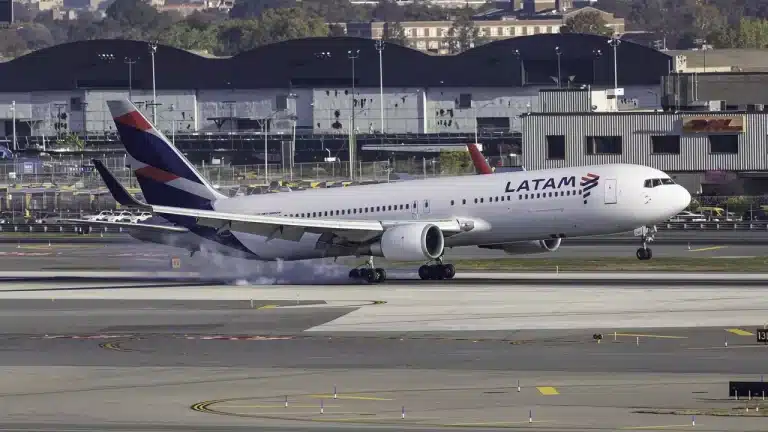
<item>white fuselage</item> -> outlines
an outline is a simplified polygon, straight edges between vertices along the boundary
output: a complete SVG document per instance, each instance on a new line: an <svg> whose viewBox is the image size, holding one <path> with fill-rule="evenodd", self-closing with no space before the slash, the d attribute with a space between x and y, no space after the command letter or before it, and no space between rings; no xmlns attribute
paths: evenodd
<svg viewBox="0 0 768 432"><path fill-rule="evenodd" d="M579 237L624 232L664 221L689 205L691 195L681 186L672 183L647 188L646 179L670 179L664 172L649 167L627 164L612 164L505 173L490 175L440 178L392 183L247 196L220 200L214 203L215 210L221 212L257 215L276 215L302 218L398 221L462 219L474 221L475 229L444 238L446 247L481 245L543 240L555 237ZM306 233L299 242L279 239L268 240L263 236L233 231L238 240L259 258L266 260L300 260L326 257L324 250L316 247L319 235ZM600 177L585 199L586 189L579 183L590 173Z"/></svg>

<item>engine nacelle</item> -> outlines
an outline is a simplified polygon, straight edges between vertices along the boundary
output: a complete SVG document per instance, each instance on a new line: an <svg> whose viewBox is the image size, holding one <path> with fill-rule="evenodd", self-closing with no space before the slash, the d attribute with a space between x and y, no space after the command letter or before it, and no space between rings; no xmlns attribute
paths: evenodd
<svg viewBox="0 0 768 432"><path fill-rule="evenodd" d="M409 223L390 228L383 233L380 241L370 246L370 255L377 256L396 261L413 261L432 260L442 256L444 249L444 237L442 232L437 226L430 224Z"/></svg>
<svg viewBox="0 0 768 432"><path fill-rule="evenodd" d="M481 248L496 249L502 249L506 253L512 255L520 255L547 252L553 252L560 248L562 238L555 238L557 239L552 239L524 242L520 242L503 244L486 246L480 246Z"/></svg>

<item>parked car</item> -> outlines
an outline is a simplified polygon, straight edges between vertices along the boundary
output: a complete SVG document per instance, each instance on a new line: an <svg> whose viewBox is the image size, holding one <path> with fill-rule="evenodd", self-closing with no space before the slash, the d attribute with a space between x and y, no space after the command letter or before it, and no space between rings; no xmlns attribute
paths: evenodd
<svg viewBox="0 0 768 432"><path fill-rule="evenodd" d="M742 217L742 221L768 221L768 214L765 210L761 209L755 209L753 210L749 210L745 211Z"/></svg>

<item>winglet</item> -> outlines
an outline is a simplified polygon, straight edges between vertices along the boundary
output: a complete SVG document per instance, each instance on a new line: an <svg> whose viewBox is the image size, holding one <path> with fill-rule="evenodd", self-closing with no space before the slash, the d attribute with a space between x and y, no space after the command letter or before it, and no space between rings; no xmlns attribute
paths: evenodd
<svg viewBox="0 0 768 432"><path fill-rule="evenodd" d="M148 205L139 201L128 192L101 161L97 159L93 159L92 162L115 200L122 206L146 209L151 209L151 206Z"/></svg>
<svg viewBox="0 0 768 432"><path fill-rule="evenodd" d="M473 164L477 170L478 174L493 174L493 171L490 166L487 162L478 148L476 144L472 143L473 144L466 144L471 157Z"/></svg>

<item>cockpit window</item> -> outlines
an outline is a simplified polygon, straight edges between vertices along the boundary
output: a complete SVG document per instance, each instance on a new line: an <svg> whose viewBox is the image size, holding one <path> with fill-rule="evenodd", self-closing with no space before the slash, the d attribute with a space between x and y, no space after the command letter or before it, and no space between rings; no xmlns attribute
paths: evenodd
<svg viewBox="0 0 768 432"><path fill-rule="evenodd" d="M652 188L663 185L671 185L675 184L673 180L669 178L658 178L656 179L648 179L644 181L644 187L647 188Z"/></svg>

